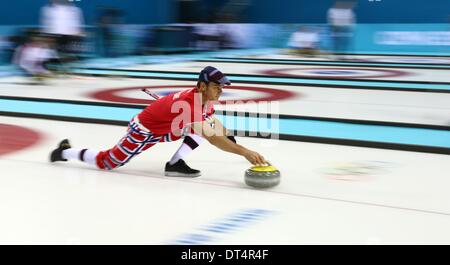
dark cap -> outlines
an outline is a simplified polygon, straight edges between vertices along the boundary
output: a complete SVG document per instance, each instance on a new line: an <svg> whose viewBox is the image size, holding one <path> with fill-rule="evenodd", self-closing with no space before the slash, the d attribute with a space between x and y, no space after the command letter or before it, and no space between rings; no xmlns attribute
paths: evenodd
<svg viewBox="0 0 450 265"><path fill-rule="evenodd" d="M222 85L231 85L231 83L229 80L222 72L215 68L211 66L207 66L201 71L199 76L198 81L202 81L206 83L213 82Z"/></svg>

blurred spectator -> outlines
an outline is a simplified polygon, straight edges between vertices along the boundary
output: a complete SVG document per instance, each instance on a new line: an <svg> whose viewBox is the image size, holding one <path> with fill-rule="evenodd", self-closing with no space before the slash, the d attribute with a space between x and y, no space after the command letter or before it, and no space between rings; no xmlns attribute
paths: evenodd
<svg viewBox="0 0 450 265"><path fill-rule="evenodd" d="M10 41L9 37L0 36L0 64L4 63L8 61L8 51L13 47L13 43Z"/></svg>
<svg viewBox="0 0 450 265"><path fill-rule="evenodd" d="M244 19L248 13L247 11L251 4L251 0L229 0L225 2L218 10L212 9L215 13L215 22L222 23L239 23L246 20Z"/></svg>
<svg viewBox="0 0 450 265"><path fill-rule="evenodd" d="M40 83L45 79L52 76L53 72L49 66L52 62L58 61L58 57L56 51L53 47L53 41L51 38L40 36L35 36L30 38L29 42L26 43L16 48L13 59L13 63L23 70L26 76L30 76L34 81L38 81Z"/></svg>
<svg viewBox="0 0 450 265"><path fill-rule="evenodd" d="M99 55L106 57L113 57L119 54L115 48L115 44L117 40L117 25L122 22L122 12L120 9L107 7L103 7L99 9L98 25L97 23L98 31Z"/></svg>
<svg viewBox="0 0 450 265"><path fill-rule="evenodd" d="M41 8L40 21L41 19L42 32L51 36L55 39L57 49L61 56L67 57L71 57L82 51L82 40L84 36L83 26L84 22L82 10L74 5L74 4L66 0L50 0L48 4Z"/></svg>
<svg viewBox="0 0 450 265"><path fill-rule="evenodd" d="M178 12L178 21L182 23L235 23L242 22L248 13L247 11L251 4L251 0L177 0Z"/></svg>
<svg viewBox="0 0 450 265"><path fill-rule="evenodd" d="M354 3L349 1L337 1L333 7L328 10L328 22L330 26L331 34L333 44L334 54L343 53L350 53L350 44L353 34L353 27L355 23L355 15L353 11ZM343 56L341 57L344 59L347 57Z"/></svg>
<svg viewBox="0 0 450 265"><path fill-rule="evenodd" d="M220 26L219 24L215 24L209 23L211 24L196 24L195 26L194 33L196 37L196 45L195 45L197 50L216 50L220 48L221 40L222 39Z"/></svg>
<svg viewBox="0 0 450 265"><path fill-rule="evenodd" d="M298 54L309 56L314 56L320 54L319 47L319 32L311 27L301 26L298 31L293 33L288 42L288 46L292 51L293 53Z"/></svg>
<svg viewBox="0 0 450 265"><path fill-rule="evenodd" d="M203 7L200 0L178 0L178 21L182 23L193 23L200 22L199 19L200 15L207 10L203 10Z"/></svg>
<svg viewBox="0 0 450 265"><path fill-rule="evenodd" d="M8 36L4 36L3 39L4 42L2 51L0 51L0 53L3 52L3 58L0 58L6 63L11 63L13 59L13 57L17 47L26 43L30 38L32 36L36 35L39 31L39 29L31 28L22 28L18 30L17 30L10 35Z"/></svg>

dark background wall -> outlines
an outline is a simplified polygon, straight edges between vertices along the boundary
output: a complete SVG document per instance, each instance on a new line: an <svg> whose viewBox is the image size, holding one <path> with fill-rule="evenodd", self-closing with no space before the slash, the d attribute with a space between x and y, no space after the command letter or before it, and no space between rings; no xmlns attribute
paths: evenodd
<svg viewBox="0 0 450 265"><path fill-rule="evenodd" d="M355 12L359 23L450 23L450 0L383 0L379 1L357 0ZM258 3L251 8L249 16L250 20L254 22L275 23L324 23L326 20L326 12L329 7L333 5L334 1L330 0L253 0L253 3Z"/></svg>
<svg viewBox="0 0 450 265"><path fill-rule="evenodd" d="M125 23L134 24L153 24L178 22L187 18L199 21L207 21L211 16L219 14L226 5L240 11L235 13L238 17L236 22L255 23L325 23L327 9L335 2L331 0L198 0L190 1L166 0L72 0L75 4L83 9L85 19L87 24L93 24L97 15L97 11L100 6L105 6L119 8L123 11ZM357 19L359 23L450 23L450 0L362 0L358 0L356 8ZM47 0L0 0L0 25L38 25L40 7L47 3ZM186 8L186 2L191 7Z"/></svg>

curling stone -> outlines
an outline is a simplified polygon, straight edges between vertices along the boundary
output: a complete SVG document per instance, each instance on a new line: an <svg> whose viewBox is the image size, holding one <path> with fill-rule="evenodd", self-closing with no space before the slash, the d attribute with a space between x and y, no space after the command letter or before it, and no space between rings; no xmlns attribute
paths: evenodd
<svg viewBox="0 0 450 265"><path fill-rule="evenodd" d="M247 170L246 169L245 176L245 183L250 186L257 188L268 188L276 186L280 183L280 175L281 177L280 171L270 164L266 166L253 166Z"/></svg>

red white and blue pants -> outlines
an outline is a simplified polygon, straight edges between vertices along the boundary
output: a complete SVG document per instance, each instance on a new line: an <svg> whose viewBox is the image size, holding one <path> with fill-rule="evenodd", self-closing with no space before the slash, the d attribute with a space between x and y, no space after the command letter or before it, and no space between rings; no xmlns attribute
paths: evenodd
<svg viewBox="0 0 450 265"><path fill-rule="evenodd" d="M102 151L96 156L96 164L101 169L110 170L124 165L130 161L134 157L158 143L163 142L167 142L179 140L182 136L177 136L172 133L169 133L165 135L156 135L152 133L140 124L136 116L129 122L127 133L114 147L108 150Z"/></svg>

